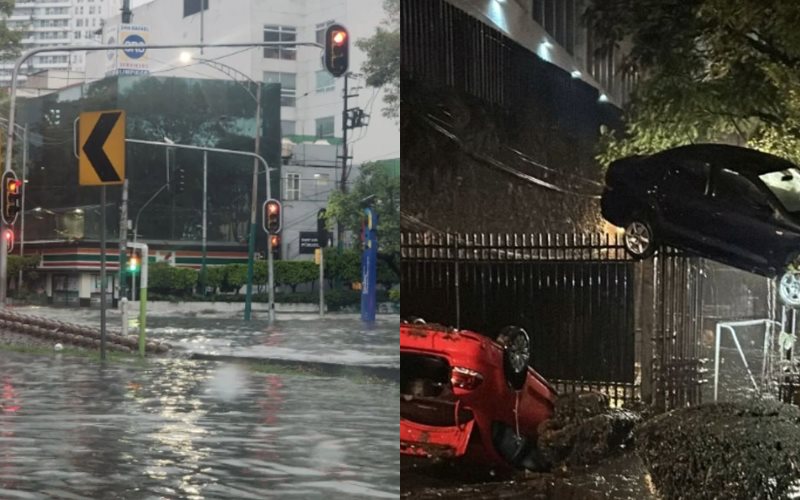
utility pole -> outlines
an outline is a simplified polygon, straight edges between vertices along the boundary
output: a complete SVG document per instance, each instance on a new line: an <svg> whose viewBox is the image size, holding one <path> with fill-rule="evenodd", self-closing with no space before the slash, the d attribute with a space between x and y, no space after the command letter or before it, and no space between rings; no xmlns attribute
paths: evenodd
<svg viewBox="0 0 800 500"><path fill-rule="evenodd" d="M132 15L132 11L130 9L130 0L123 0L123 5L121 10L122 14L121 13L122 23L127 24L131 22Z"/></svg>
<svg viewBox="0 0 800 500"><path fill-rule="evenodd" d="M349 94L348 81L350 73L344 73L343 113L342 111L342 134L343 138L342 153L342 172L340 182L340 190L343 194L347 192L347 183L349 175L348 166L348 162L350 158L348 148L348 130L362 127L368 124L367 116L361 108L356 107L352 109L348 109L348 99L358 97L358 93ZM343 247L343 241L344 227L337 220L337 248L341 250Z"/></svg>
<svg viewBox="0 0 800 500"><path fill-rule="evenodd" d="M343 138L342 151L342 166L340 182L340 190L343 194L347 192L347 172L348 150L347 136L348 124L348 79L349 73L344 73L342 125L342 134ZM337 248L342 251L343 245L343 238L344 228L340 221L337 220Z"/></svg>

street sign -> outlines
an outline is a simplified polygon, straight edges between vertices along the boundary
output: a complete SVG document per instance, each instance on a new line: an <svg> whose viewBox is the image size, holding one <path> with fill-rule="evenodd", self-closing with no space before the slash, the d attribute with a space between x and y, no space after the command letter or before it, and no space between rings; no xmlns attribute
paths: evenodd
<svg viewBox="0 0 800 500"><path fill-rule="evenodd" d="M310 232L301 231L299 234L299 254L314 254L316 249L320 247L319 246L316 232Z"/></svg>
<svg viewBox="0 0 800 500"><path fill-rule="evenodd" d="M109 110L105 111L81 113L79 124L79 185L84 186L122 184L125 177L125 129L126 115L124 110Z"/></svg>

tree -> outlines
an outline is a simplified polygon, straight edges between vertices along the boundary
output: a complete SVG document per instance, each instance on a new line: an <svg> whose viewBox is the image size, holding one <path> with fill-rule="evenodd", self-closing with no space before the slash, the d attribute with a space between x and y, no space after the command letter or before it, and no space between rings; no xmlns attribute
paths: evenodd
<svg viewBox="0 0 800 500"><path fill-rule="evenodd" d="M385 163L379 162L372 162L361 165L360 174L353 187L349 192L345 193L338 191L332 193L328 205L326 215L328 221L335 220L348 229L352 230L355 235L360 235L363 214L362 201L366 198L374 195L373 206L377 209L378 219L378 234L379 252L385 254L399 253L400 178L392 173Z"/></svg>
<svg viewBox="0 0 800 500"><path fill-rule="evenodd" d="M5 20L12 15L15 4L15 0L0 0L0 13L4 15L4 20L0 22L0 60L7 60L15 58L19 54L20 48L20 40L25 32L20 30L13 30L9 29Z"/></svg>
<svg viewBox="0 0 800 500"><path fill-rule="evenodd" d="M293 293L296 292L296 287L300 284L315 281L319 276L318 266L314 262L308 261L289 261L279 260L274 263L275 273L275 282L279 285L287 285L291 287Z"/></svg>
<svg viewBox="0 0 800 500"><path fill-rule="evenodd" d="M619 69L641 77L631 99L625 107L625 134L604 131L599 159L606 164L617 158L635 154L647 154L682 144L701 142L733 142L776 154L797 162L800 157L800 39L797 22L800 17L800 4L792 0L745 0L733 3L722 0L679 0L669 1L603 0L587 10L586 18L603 41L600 52L629 43L632 48Z"/></svg>
<svg viewBox="0 0 800 500"><path fill-rule="evenodd" d="M368 56L361 69L366 76L367 85L378 88L383 87L385 91L383 99L385 106L382 114L388 118L399 119L400 77L400 0L385 0L383 5L387 16L376 29L374 34L368 38L358 40L355 45Z"/></svg>

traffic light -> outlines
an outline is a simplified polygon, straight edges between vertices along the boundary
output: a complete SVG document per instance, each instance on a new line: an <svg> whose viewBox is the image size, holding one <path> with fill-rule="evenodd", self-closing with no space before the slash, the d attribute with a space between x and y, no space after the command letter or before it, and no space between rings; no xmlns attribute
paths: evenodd
<svg viewBox="0 0 800 500"><path fill-rule="evenodd" d="M128 261L128 272L134 274L138 273L140 266L140 261L138 255L134 252L130 257Z"/></svg>
<svg viewBox="0 0 800 500"><path fill-rule="evenodd" d="M273 255L276 259L280 257L280 248L281 236L277 234L270 235L271 247Z"/></svg>
<svg viewBox="0 0 800 500"><path fill-rule="evenodd" d="M183 193L185 189L185 169L182 167L176 167L175 173L174 190L175 194Z"/></svg>
<svg viewBox="0 0 800 500"><path fill-rule="evenodd" d="M330 239L330 234L327 229L326 224L326 209L323 208L318 211L317 227L317 231L318 245L321 249L327 247Z"/></svg>
<svg viewBox="0 0 800 500"><path fill-rule="evenodd" d="M347 71L349 64L349 36L347 30L341 25L335 24L328 27L326 31L324 54L324 61L326 69L335 77L339 77Z"/></svg>
<svg viewBox="0 0 800 500"><path fill-rule="evenodd" d="M7 246L7 253L11 253L14 247L15 239L14 231L10 228L6 228L3 232L3 238L4 242Z"/></svg>
<svg viewBox="0 0 800 500"><path fill-rule="evenodd" d="M281 203L275 199L270 199L265 201L263 207L263 222L264 230L268 233L274 235L280 232L281 228Z"/></svg>
<svg viewBox="0 0 800 500"><path fill-rule="evenodd" d="M11 170L3 174L2 213L4 222L8 225L13 225L21 208L22 182L16 178L15 174Z"/></svg>

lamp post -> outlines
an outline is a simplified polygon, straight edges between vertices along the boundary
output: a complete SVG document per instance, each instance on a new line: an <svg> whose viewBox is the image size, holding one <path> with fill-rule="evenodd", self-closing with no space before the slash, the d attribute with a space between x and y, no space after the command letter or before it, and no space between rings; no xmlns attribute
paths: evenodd
<svg viewBox="0 0 800 500"><path fill-rule="evenodd" d="M254 146L255 154L259 156L261 129L261 104L262 88L260 83L256 82L246 74L228 65L218 61L195 57L189 52L185 51L180 54L180 61L186 64L196 61L211 67L232 77L250 96L256 102L255 133ZM252 292L254 277L255 243L256 235L258 159L254 157L250 221L248 248L248 261L246 295L244 318L247 322L251 319L252 303ZM274 322L274 289L272 243L271 238L267 237L268 285L268 291L270 298L269 320ZM204 216L203 239L202 276L205 276L206 264L206 247L205 243L206 221ZM255 94L246 86L237 80L237 77L248 82L254 86L256 90ZM266 198L271 198L271 191L269 187L269 169L267 169L267 189ZM204 168L204 187L206 181ZM205 206L205 193L204 195L204 208Z"/></svg>

